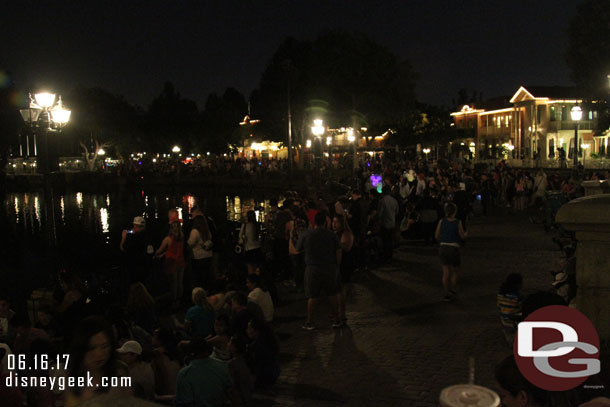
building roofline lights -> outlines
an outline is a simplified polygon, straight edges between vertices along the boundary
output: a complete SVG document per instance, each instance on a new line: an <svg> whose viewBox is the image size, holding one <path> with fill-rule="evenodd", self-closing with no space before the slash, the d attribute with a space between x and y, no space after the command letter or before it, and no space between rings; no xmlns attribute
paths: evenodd
<svg viewBox="0 0 610 407"><path fill-rule="evenodd" d="M498 113L511 112L515 110L514 106L509 108L505 108L496 110L488 111L479 114L482 115L496 114Z"/></svg>
<svg viewBox="0 0 610 407"><path fill-rule="evenodd" d="M460 115L473 114L480 113L486 111L483 109L476 109L472 108L468 105L464 105L460 111L456 112L450 113L451 116L456 116Z"/></svg>
<svg viewBox="0 0 610 407"><path fill-rule="evenodd" d="M519 94L523 91L533 99L535 99L534 95L531 94L525 87L521 86L520 87L510 100L509 103L515 103L517 102L516 99Z"/></svg>
<svg viewBox="0 0 610 407"><path fill-rule="evenodd" d="M570 100L559 100L555 99L557 100L550 100L546 103L548 104L565 103L582 103L582 100L578 100L574 99Z"/></svg>

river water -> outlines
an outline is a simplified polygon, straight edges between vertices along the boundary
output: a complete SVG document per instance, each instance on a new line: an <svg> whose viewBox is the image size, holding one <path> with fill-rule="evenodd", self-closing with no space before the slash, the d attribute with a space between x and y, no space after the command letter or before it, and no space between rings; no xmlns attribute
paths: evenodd
<svg viewBox="0 0 610 407"><path fill-rule="evenodd" d="M198 205L215 220L219 231L225 234L236 227L234 222L240 222L248 210L255 210L260 221L264 221L269 210L269 198L278 197L277 193L252 190L246 192L226 191L219 189L196 190L164 192L160 191L132 190L103 193L68 192L54 193L52 199L45 199L45 192L9 192L5 194L0 220L8 241L4 245L3 249L6 262L0 269L0 295L16 291L26 293L38 287L53 285L57 270L64 268L86 275L116 267L120 262L119 244L122 230L130 227L134 216L146 217L148 231L157 247L167 231L167 211L171 208L177 208L181 217L186 218L194 205Z"/></svg>

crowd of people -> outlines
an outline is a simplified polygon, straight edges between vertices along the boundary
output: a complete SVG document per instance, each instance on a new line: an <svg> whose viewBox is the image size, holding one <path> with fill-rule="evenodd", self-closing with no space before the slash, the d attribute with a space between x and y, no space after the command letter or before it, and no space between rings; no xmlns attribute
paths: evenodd
<svg viewBox="0 0 610 407"><path fill-rule="evenodd" d="M573 177L510 168L502 162L493 167L472 165L469 161L438 162L412 161L397 157L392 160L377 158L362 163L355 174L358 187L338 193L334 190L284 193L282 200L273 198L265 222L259 222L255 211L248 211L233 236L221 236L214 220L196 205L186 220L179 219L179 210L171 209L167 215L167 234L155 248L146 232L146 219L136 215L131 228L122 231L120 248L124 255L120 300L109 304L93 301L77 272L61 272L59 289L31 313L13 313L7 298L0 299L0 352L2 381L8 376L7 363L10 354L25 355L29 367L41 353L56 361L55 355L70 354L70 365L21 370L19 374L38 377L81 376L90 371L93 385L56 391L43 387L0 387L0 398L5 406L74 406L95 396L111 397L117 393L177 406L219 406L228 401L235 405L249 405L254 392L268 392L280 377L279 344L276 335L275 309L282 301L279 284L306 297L306 318L302 326L307 332L317 329L316 312L320 299L328 299L332 307L332 328L341 329L349 323L346 311L346 288L357 274L377 265L392 263L393 254L401 239L420 239L428 245L439 244L439 300L452 301L457 293L461 261L460 248L468 237L468 220L475 211L485 216L500 208L516 211L535 211L544 207L549 191L558 191L571 200L583 192ZM154 261L160 262L166 291L162 296L151 296L151 276ZM106 377L129 377L130 385L117 388L96 387ZM521 282L514 276L502 294L514 304ZM589 175L595 179L609 179L607 173Z"/></svg>

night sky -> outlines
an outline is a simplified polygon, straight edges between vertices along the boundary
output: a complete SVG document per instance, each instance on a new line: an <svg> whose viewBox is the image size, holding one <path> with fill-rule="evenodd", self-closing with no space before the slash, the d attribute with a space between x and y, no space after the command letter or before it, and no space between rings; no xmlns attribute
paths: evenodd
<svg viewBox="0 0 610 407"><path fill-rule="evenodd" d="M196 101L201 109L209 92L221 92L230 85L247 95L258 86L260 76L273 53L287 36L303 39L313 39L319 31L327 29L360 30L400 56L409 59L420 76L416 88L418 101L449 105L461 87L482 92L484 98L513 94L520 85L570 85L569 72L564 61L567 39L567 27L580 1L556 0L477 1L473 0L432 1L361 1L357 0L295 1L231 1L126 0L120 1L56 1L18 1L4 2L0 10L0 70L11 71L18 88L36 90L43 86L58 92L65 92L75 85L100 86L114 93L124 95L128 101L146 107L161 90L164 82L169 79L183 95Z"/></svg>

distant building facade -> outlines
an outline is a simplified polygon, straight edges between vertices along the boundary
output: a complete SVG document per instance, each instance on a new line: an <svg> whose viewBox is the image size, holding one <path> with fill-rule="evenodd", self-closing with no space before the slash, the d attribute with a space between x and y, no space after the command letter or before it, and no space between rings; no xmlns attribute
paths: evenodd
<svg viewBox="0 0 610 407"><path fill-rule="evenodd" d="M584 104L582 98L577 97L573 88L559 87L530 87L526 88L522 86L503 106L490 106L484 103L463 106L460 111L451 113L459 139L455 142L462 146L468 146L472 156L476 159L497 159L502 158L548 160L558 160L558 155L564 152L567 159L572 159L577 147L579 157L595 155L601 157L609 157L608 146L609 132L598 128L599 113L606 106L595 102ZM582 119L577 123L571 119L570 111L574 105L579 105L583 111ZM575 146L574 134L575 126L578 126L578 142L579 146Z"/></svg>

